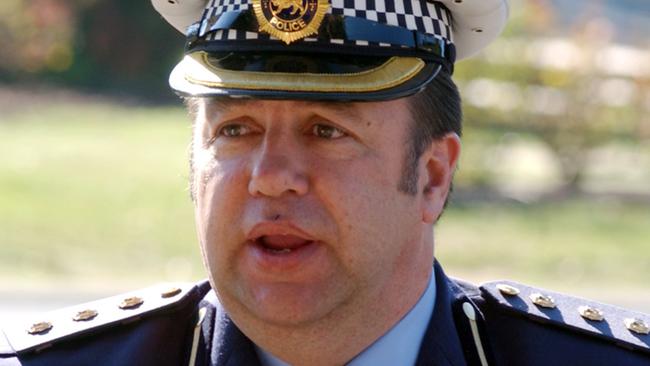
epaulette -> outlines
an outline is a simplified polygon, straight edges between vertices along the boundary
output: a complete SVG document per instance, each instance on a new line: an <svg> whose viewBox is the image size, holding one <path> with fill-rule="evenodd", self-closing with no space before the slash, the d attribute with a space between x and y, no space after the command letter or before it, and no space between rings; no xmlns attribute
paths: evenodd
<svg viewBox="0 0 650 366"><path fill-rule="evenodd" d="M40 351L50 347L55 344L71 339L98 333L104 330L135 322L143 318L166 312L171 311L191 296L197 285L192 283L164 283L140 290L53 311L29 316L13 322L0 331L0 355L21 354Z"/></svg>
<svg viewBox="0 0 650 366"><path fill-rule="evenodd" d="M640 351L644 353L650 353L650 315L559 293L531 287L511 281L496 281L483 284L480 288L482 295L488 303L508 313L524 317L536 322L559 327L603 340L625 348Z"/></svg>

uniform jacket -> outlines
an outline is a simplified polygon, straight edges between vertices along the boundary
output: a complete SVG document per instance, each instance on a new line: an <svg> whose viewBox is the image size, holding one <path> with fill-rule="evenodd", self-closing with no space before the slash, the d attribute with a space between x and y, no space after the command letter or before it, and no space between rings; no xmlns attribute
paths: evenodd
<svg viewBox="0 0 650 366"><path fill-rule="evenodd" d="M608 365L623 366L650 365L650 335L644 334L641 321L650 324L650 316L505 281L488 283L479 287L447 277L436 262L436 304L417 358L417 365L455 366L468 365ZM197 285L164 285L61 310L6 326L0 336L0 365L34 366L39 365L183 365L254 366L259 365L253 343L234 325L205 280ZM595 319L602 314L603 320L590 320L579 314L587 308L594 310L588 315Z"/></svg>

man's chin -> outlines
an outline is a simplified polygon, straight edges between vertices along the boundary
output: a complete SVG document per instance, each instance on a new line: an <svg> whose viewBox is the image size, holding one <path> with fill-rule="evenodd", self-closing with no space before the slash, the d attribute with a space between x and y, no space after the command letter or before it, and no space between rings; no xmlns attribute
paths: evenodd
<svg viewBox="0 0 650 366"><path fill-rule="evenodd" d="M266 283L247 286L245 290L241 288L237 290L231 287L225 294L222 290L219 297L222 303L235 322L243 328L254 323L263 323L270 326L289 328L313 325L331 316L334 309L338 308L350 291L345 291L330 289L326 284Z"/></svg>
<svg viewBox="0 0 650 366"><path fill-rule="evenodd" d="M251 292L251 297L246 305L249 311L260 320L270 324L286 326L298 326L316 322L326 317L338 303L337 299L341 294L332 293L321 286L310 284L280 283L257 285Z"/></svg>

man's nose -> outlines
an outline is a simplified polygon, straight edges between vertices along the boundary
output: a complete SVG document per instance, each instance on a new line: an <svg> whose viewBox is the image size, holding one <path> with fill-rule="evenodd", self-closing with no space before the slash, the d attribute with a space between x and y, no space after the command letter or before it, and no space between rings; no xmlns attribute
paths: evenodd
<svg viewBox="0 0 650 366"><path fill-rule="evenodd" d="M278 197L286 193L292 193L298 195L302 195L306 194L309 188L308 178L302 166L298 152L291 148L290 144L277 143L275 144L266 144L258 155L253 167L248 187L250 194L254 196L261 196Z"/></svg>

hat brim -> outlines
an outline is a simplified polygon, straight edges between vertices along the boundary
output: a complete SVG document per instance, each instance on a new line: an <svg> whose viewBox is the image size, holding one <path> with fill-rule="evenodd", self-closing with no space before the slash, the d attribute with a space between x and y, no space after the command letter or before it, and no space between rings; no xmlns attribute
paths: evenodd
<svg viewBox="0 0 650 366"><path fill-rule="evenodd" d="M185 96L213 97L218 96L289 99L354 100L385 100L399 98L416 93L435 77L442 65L433 62L428 62L416 57L391 57L376 66L357 72L330 73L316 72L278 72L235 70L222 67L210 61L209 52L198 51L187 55L172 71L169 81L171 87L178 93Z"/></svg>

